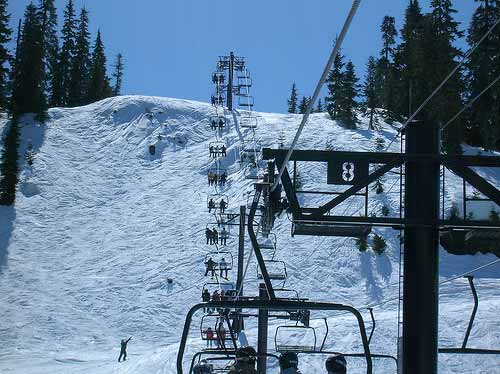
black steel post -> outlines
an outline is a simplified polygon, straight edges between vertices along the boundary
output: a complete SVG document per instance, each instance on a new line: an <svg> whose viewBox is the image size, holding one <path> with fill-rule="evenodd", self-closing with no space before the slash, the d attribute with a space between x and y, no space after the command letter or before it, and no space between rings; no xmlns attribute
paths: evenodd
<svg viewBox="0 0 500 374"><path fill-rule="evenodd" d="M246 206L240 206L240 212L239 235L238 257L237 278L236 289L241 297L243 294L243 284L244 262L244 254L245 232Z"/></svg>
<svg viewBox="0 0 500 374"><path fill-rule="evenodd" d="M404 259L403 314L403 374L437 374L438 338L438 291L439 235L437 223L439 218L439 211L440 165L437 157L406 162L405 185L405 218L409 220L414 219L422 223L405 227L404 234L404 244L405 248ZM440 150L439 127L431 123L418 122L410 123L406 129L406 153L438 156Z"/></svg>
<svg viewBox="0 0 500 374"><path fill-rule="evenodd" d="M233 109L232 97L233 93L233 85L234 65L234 53L230 52L229 68L228 72L228 76L227 97L227 106L229 111L232 111Z"/></svg>
<svg viewBox="0 0 500 374"><path fill-rule="evenodd" d="M478 297L477 292L475 288L472 275L466 276L467 280L468 279L472 294L473 294L474 302L474 306L473 311L470 318L466 333L463 341L462 348L462 349L466 349L467 343L471 332L478 307Z"/></svg>
<svg viewBox="0 0 500 374"><path fill-rule="evenodd" d="M257 361L257 374L266 374L267 368L267 349L268 327L268 316L269 312L268 310L260 309L258 313L258 331L257 352L258 356ZM267 290L266 285L261 283L259 286L259 296L260 300L268 300L268 294Z"/></svg>

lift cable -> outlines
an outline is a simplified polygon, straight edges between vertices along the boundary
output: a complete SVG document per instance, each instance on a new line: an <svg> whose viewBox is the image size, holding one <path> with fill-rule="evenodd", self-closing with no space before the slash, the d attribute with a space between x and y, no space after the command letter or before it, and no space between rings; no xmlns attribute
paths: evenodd
<svg viewBox="0 0 500 374"><path fill-rule="evenodd" d="M282 166L276 179L270 190L271 192L275 190L279 183L293 151L298 141L304 127L308 120L310 114L330 71L332 65L337 56L355 15L362 0L354 0L350 11L339 36L338 37L332 52L326 65L319 81L315 89L312 97L303 116L300 124L293 141L284 159Z"/></svg>
<svg viewBox="0 0 500 374"><path fill-rule="evenodd" d="M455 119L459 117L462 113L473 105L475 101L476 101L485 93L499 81L500 81L500 74L496 79L491 82L488 86L472 99L458 112L441 128L441 131L444 131L451 123L455 121Z"/></svg>
<svg viewBox="0 0 500 374"><path fill-rule="evenodd" d="M402 131L406 128L409 123L411 123L420 112L428 103L441 89L448 81L465 63L468 59L473 53L482 43L496 27L500 22L500 17L482 37L469 51L463 58L460 63L455 66L455 67L430 95L429 95L413 114L412 114L398 131L395 137L394 137L384 151L387 151L394 142L401 134Z"/></svg>

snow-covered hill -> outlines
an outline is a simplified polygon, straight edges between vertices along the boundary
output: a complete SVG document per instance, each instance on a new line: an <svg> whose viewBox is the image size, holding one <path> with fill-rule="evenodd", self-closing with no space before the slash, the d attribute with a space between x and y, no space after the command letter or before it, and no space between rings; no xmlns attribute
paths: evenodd
<svg viewBox="0 0 500 374"><path fill-rule="evenodd" d="M85 107L70 109L50 109L47 125L38 125L29 117L23 121L22 155L29 139L36 153L33 167L24 164L15 208L0 208L0 372L29 373L174 373L177 347L186 311L200 299L201 288L205 282L203 260L210 250L205 244L204 229L211 218L206 209L207 194L212 193L207 184L207 173L211 163L207 148L214 137L207 120L215 111L209 104L182 100L150 97L128 96L108 99ZM384 256L376 256L373 252L359 253L351 239L290 237L290 221L284 216L276 221L278 257L286 261L289 278L287 285L310 299L348 303L360 307L390 299L396 300L375 308L377 327L372 343L373 351L392 354L396 353L399 240L395 231L383 230L389 246ZM376 137L384 138L387 145L397 131L385 123L379 132L367 131L365 122L359 130L345 130L322 114L313 114L298 146L304 149L374 150ZM481 302L476 324L469 341L470 346L499 347L500 267L499 263L478 274L477 286ZM461 342L472 304L466 280L458 280L443 285L441 291L441 346L458 346ZM229 196L230 211L246 204L252 185L238 161L241 139L250 139L251 130L237 127L229 114L230 125L224 136L229 146L225 164L230 178L221 192ZM256 136L263 146L278 147L279 143L290 144L302 116L258 113L259 121ZM441 373L477 373L494 373L500 365L500 358L441 356ZM337 350L359 348L354 322L344 316L334 318L329 347ZM492 256L452 256L442 252L441 275L448 278L492 261ZM395 213L399 201L397 176L387 176L384 182L386 194L373 195L368 211L378 213L385 204ZM305 186L315 186L326 177L320 164L300 172ZM133 335L129 348L130 362L116 364L120 338ZM446 191L449 202L460 197L462 183L450 176ZM251 264L245 285L245 292L257 293L256 264ZM312 361L301 368L304 374L321 373L322 362ZM375 373L395 373L394 364L377 362ZM192 347L203 347L195 326L192 331ZM354 200L346 212L357 214L363 202ZM361 362L352 360L350 373L362 371ZM156 155L151 157L147 148L156 142ZM236 241L232 239L227 247L236 255ZM500 175L490 173L490 177L500 180ZM173 278L173 285L167 285L167 278ZM392 150L400 150L397 141ZM248 335L255 336L250 325Z"/></svg>

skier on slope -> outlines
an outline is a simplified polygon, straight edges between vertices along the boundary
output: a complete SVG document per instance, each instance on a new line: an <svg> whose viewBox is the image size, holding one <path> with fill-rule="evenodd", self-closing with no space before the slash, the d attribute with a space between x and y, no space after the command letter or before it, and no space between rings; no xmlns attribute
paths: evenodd
<svg viewBox="0 0 500 374"><path fill-rule="evenodd" d="M283 352L279 358L280 374L301 374L301 373L298 369L298 357L296 353L294 352Z"/></svg>
<svg viewBox="0 0 500 374"><path fill-rule="evenodd" d="M126 351L128 342L133 338L131 336L130 338L121 340L121 345L120 354L118 360L118 362L121 362L123 356L123 361L126 361L127 356L127 352Z"/></svg>
<svg viewBox="0 0 500 374"><path fill-rule="evenodd" d="M325 363L326 371L327 369L327 374L346 374L347 372L347 364L346 360L344 356L340 354L341 355L332 356L328 357Z"/></svg>
<svg viewBox="0 0 500 374"><path fill-rule="evenodd" d="M257 354L254 348L250 347L243 347L237 349L235 363L231 365L231 366L227 374L257 374L255 367L255 365Z"/></svg>

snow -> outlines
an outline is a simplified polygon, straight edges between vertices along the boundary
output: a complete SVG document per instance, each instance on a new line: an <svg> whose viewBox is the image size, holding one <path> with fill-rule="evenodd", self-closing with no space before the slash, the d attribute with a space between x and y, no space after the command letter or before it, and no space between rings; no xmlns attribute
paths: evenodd
<svg viewBox="0 0 500 374"><path fill-rule="evenodd" d="M15 208L0 207L0 323L0 372L29 373L175 373L175 360L186 311L199 300L205 281L203 259L211 250L205 244L204 231L207 223L213 221L205 208L207 195L214 192L207 185L207 171L211 166L207 146L214 138L207 119L215 113L210 105L193 101L156 97L124 96L73 109L51 108L48 123L39 126L30 116L23 120L23 139L31 139L35 153L34 166L23 165ZM384 255L376 256L371 250L360 254L351 239L290 237L290 222L285 215L276 221L277 257L286 262L288 275L287 288L297 289L302 298L347 303L360 307L392 300L374 308L378 324L372 343L373 352L396 354L399 240L394 230L374 230L385 235L389 247ZM345 130L323 114L312 114L299 143L299 148L374 151L376 137L384 138L387 145L396 133L396 127L383 124L380 132L368 131L365 118L359 130ZM500 347L499 294L500 263L475 275L481 303L468 346L496 348ZM460 279L441 286L440 325L440 346L461 346L472 305L472 298L466 280ZM234 117L226 113L230 126L223 136L228 145L228 154L223 163L229 174L228 184L219 191L229 197L229 210L235 212L246 203L253 186L237 160L242 141L252 139L252 130L235 126ZM263 146L278 147L280 137L285 145L290 144L301 119L300 115L257 113L259 119L255 137ZM331 331L327 347L336 350L360 350L360 341L354 318L343 315L328 315ZM500 362L498 357L440 355L440 373L495 372ZM441 275L444 279L492 261L496 257L481 255L457 257L441 252ZM394 216L399 210L398 178L389 174L384 179L385 194L370 193L369 212L380 214L381 206L387 205ZM324 165L315 163L300 170L304 185L318 189L328 188ZM462 196L461 180L449 174L446 187L447 209ZM305 374L322 372L324 357L301 357L301 370ZM197 314L191 333L187 358L204 345L199 336L199 325L201 314ZM363 199L351 199L337 209L338 213L361 214ZM127 336L134 336L129 345L129 361L118 365L119 340ZM245 292L257 293L257 270L253 259L245 283ZM395 364L381 361L375 364L375 373L395 373ZM349 359L351 373L363 372L363 360ZM498 170L482 170L491 182L499 184L500 176ZM255 323L249 323L246 332L250 344L255 344ZM313 325L324 331L322 316L312 314ZM302 201L313 206L320 203L320 196L309 196ZM237 244L234 237L228 241L228 249L236 256ZM154 142L157 154L151 156L148 149ZM273 338L277 324L273 321L269 336ZM363 309L366 325L370 325L368 311ZM390 151L400 151L396 141ZM20 154L24 154L26 143L21 144ZM167 285L167 278L173 278L173 285ZM4 117L0 122L0 132L5 124ZM273 372L277 373L276 365L270 362Z"/></svg>

